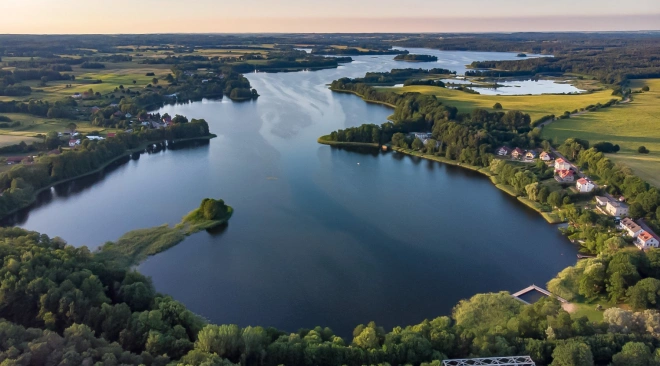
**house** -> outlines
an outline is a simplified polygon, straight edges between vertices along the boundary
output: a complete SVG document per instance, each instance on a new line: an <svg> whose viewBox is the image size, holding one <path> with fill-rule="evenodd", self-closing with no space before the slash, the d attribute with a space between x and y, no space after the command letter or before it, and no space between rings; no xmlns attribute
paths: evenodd
<svg viewBox="0 0 660 366"><path fill-rule="evenodd" d="M562 170L570 170L572 167L572 165L568 162L562 158L559 158L555 160L555 166L554 164L555 172Z"/></svg>
<svg viewBox="0 0 660 366"><path fill-rule="evenodd" d="M654 235L649 232L643 230L637 237L635 241L635 245L641 250L645 250L651 248L658 248L660 243L658 239Z"/></svg>
<svg viewBox="0 0 660 366"><path fill-rule="evenodd" d="M116 103L113 103L108 106L115 108L119 107L120 106Z"/></svg>
<svg viewBox="0 0 660 366"><path fill-rule="evenodd" d="M130 113L126 113L125 116L125 118L129 119L127 118L132 118L132 115Z"/></svg>
<svg viewBox="0 0 660 366"><path fill-rule="evenodd" d="M421 140L432 138L432 134L430 133L425 133L416 132L412 133L412 136ZM171 123L171 118L170 121Z"/></svg>
<svg viewBox="0 0 660 366"><path fill-rule="evenodd" d="M19 164L20 163L25 159L25 157L19 156L17 157L7 157L6 160L7 165Z"/></svg>
<svg viewBox="0 0 660 366"><path fill-rule="evenodd" d="M202 83L207 83L210 81L208 79L204 79L203 81L202 79Z"/></svg>
<svg viewBox="0 0 660 366"><path fill-rule="evenodd" d="M555 180L561 183L572 183L574 180L574 171L569 169L570 170L561 170L557 172L556 171Z"/></svg>
<svg viewBox="0 0 660 366"><path fill-rule="evenodd" d="M109 138L113 138L116 137L116 133L107 133L107 137Z"/></svg>
<svg viewBox="0 0 660 366"><path fill-rule="evenodd" d="M553 159L553 155L552 154L545 151L543 151L540 155L540 159L543 161L549 161Z"/></svg>
<svg viewBox="0 0 660 366"><path fill-rule="evenodd" d="M643 231L644 231L640 226L631 219L629 218L624 218L620 223L620 228L625 231L627 235L633 238L635 238Z"/></svg>
<svg viewBox="0 0 660 366"><path fill-rule="evenodd" d="M80 145L81 141L80 139L70 139L68 145L69 143L69 147L77 147L75 146Z"/></svg>
<svg viewBox="0 0 660 366"><path fill-rule="evenodd" d="M167 116L163 118L162 121L167 124L171 123L172 122L172 118L169 116Z"/></svg>
<svg viewBox="0 0 660 366"><path fill-rule="evenodd" d="M578 179L576 186L576 187L580 193L588 193L594 190L596 186L593 182L586 178L580 178L582 179Z"/></svg>
<svg viewBox="0 0 660 366"><path fill-rule="evenodd" d="M503 146L499 148L496 153L500 156L506 156L510 154L511 153L511 149L509 147Z"/></svg>
<svg viewBox="0 0 660 366"><path fill-rule="evenodd" d="M98 106L93 106L95 107L91 107L90 109L92 113L95 113L101 110L100 109Z"/></svg>
<svg viewBox="0 0 660 366"><path fill-rule="evenodd" d="M94 141L103 140L106 139L100 136L87 136L88 139Z"/></svg>
<svg viewBox="0 0 660 366"><path fill-rule="evenodd" d="M537 158L537 152L533 150L530 150L526 152L525 157L526 160L533 160Z"/></svg>
<svg viewBox="0 0 660 366"><path fill-rule="evenodd" d="M610 201L611 200L607 197L601 196L595 196L596 202L598 206L606 206Z"/></svg>
<svg viewBox="0 0 660 366"><path fill-rule="evenodd" d="M117 112L113 113L113 116L119 118L121 118L124 114L120 111L115 111Z"/></svg>
<svg viewBox="0 0 660 366"><path fill-rule="evenodd" d="M523 150L519 148L515 148L512 152L511 154L512 158L519 159L524 155L524 151Z"/></svg>
<svg viewBox="0 0 660 366"><path fill-rule="evenodd" d="M83 96L79 93L74 93L72 97L72 98L77 99L81 99L82 97Z"/></svg>
<svg viewBox="0 0 660 366"><path fill-rule="evenodd" d="M616 201L610 201L606 204L605 209L605 211L611 215L614 216L622 216L627 215L629 210L628 206L624 203Z"/></svg>

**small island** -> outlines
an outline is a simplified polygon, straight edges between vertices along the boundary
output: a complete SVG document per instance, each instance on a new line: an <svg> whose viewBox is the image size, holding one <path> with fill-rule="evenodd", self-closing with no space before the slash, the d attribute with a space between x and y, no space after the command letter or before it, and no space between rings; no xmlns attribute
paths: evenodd
<svg viewBox="0 0 660 366"><path fill-rule="evenodd" d="M419 62L435 62L439 60L436 56L419 54L400 54L394 57L395 62L396 61Z"/></svg>
<svg viewBox="0 0 660 366"><path fill-rule="evenodd" d="M524 53L519 53L518 52L517 57L526 57L528 56Z"/></svg>
<svg viewBox="0 0 660 366"><path fill-rule="evenodd" d="M115 242L108 242L101 246L97 254L105 262L112 262L119 266L127 268L137 265L149 257L155 255L173 247L183 241L186 237L203 230L213 229L226 224L233 214L233 208L220 199L205 198L198 208L187 214L176 226L172 227L167 224L151 228L134 230L125 234Z"/></svg>

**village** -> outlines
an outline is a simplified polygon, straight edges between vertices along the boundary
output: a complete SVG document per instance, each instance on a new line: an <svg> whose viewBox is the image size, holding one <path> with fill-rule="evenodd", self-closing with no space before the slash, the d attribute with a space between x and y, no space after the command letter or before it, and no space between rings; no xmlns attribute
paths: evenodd
<svg viewBox="0 0 660 366"><path fill-rule="evenodd" d="M36 158L42 155L60 155L65 149L76 150L85 140L96 141L100 141L117 136L117 132L106 132L104 137L95 131L82 135L76 128L74 123L68 130L57 132L57 136L60 141L60 147L36 154L23 155L19 156L9 156L1 158L0 162L4 162L8 166L19 164L29 165L34 163ZM153 114L143 113L135 120L131 114L120 111L118 104L112 104L105 108L115 109L111 115L115 119L124 121L131 127L118 133L131 133L136 129L162 129L173 125L177 122L176 118L185 118L177 115L173 118L167 114L161 115L157 113ZM103 109L95 106L88 109L92 115L103 113Z"/></svg>
<svg viewBox="0 0 660 366"><path fill-rule="evenodd" d="M496 155L500 158L531 163L539 159L554 168L554 179L561 184L574 184L573 190L579 194L592 194L599 189L596 183L580 171L577 167L556 151L550 151L524 150L520 148L511 148L503 146L496 150ZM601 188L602 194L592 197L595 201L595 209L598 213L613 217L615 223L624 236L630 238L635 246L641 250L660 247L660 237L641 219L635 220L629 216L629 206L625 203L626 199L622 196L614 197Z"/></svg>

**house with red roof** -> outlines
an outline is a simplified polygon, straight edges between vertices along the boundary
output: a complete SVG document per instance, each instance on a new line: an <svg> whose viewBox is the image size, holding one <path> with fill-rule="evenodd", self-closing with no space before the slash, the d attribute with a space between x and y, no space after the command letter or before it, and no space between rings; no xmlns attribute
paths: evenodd
<svg viewBox="0 0 660 366"><path fill-rule="evenodd" d="M107 137L110 138L116 137L116 133L109 132L111 133L107 133Z"/></svg>
<svg viewBox="0 0 660 366"><path fill-rule="evenodd" d="M517 147L517 148L514 149L511 154L512 158L519 159L526 153L521 149Z"/></svg>
<svg viewBox="0 0 660 366"><path fill-rule="evenodd" d="M556 171L555 180L560 183L570 183L574 182L574 171L569 169L570 170L564 170Z"/></svg>
<svg viewBox="0 0 660 366"><path fill-rule="evenodd" d="M555 160L554 169L555 167L555 172L562 170L570 170L572 167L572 165L568 162L562 158L559 158Z"/></svg>
<svg viewBox="0 0 660 366"><path fill-rule="evenodd" d="M656 236L651 233L646 231L642 231L637 237L635 241L635 245L641 250L644 250L652 248L658 248L660 242Z"/></svg>
<svg viewBox="0 0 660 366"><path fill-rule="evenodd" d="M580 193L588 193L592 191L596 188L596 185L590 180L586 178L579 178L576 184L576 187Z"/></svg>

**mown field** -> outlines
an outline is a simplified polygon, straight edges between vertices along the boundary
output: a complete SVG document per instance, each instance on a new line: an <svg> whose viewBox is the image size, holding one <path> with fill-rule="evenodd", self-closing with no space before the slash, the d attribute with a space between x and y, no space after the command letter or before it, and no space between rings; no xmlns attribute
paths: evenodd
<svg viewBox="0 0 660 366"><path fill-rule="evenodd" d="M660 79L635 80L631 84L632 90L638 90L645 85L649 86L650 91L640 94L633 94L633 101L623 104L580 115L569 119L556 121L546 126L543 132L543 137L552 139L556 142L564 141L567 137L575 137L589 140L592 144L601 141L608 141L620 145L621 150L618 154L609 154L613 160L624 164L632 168L635 173L655 186L660 187ZM651 150L651 154L640 154L636 151L641 144Z"/></svg>
<svg viewBox="0 0 660 366"><path fill-rule="evenodd" d="M424 94L435 95L446 104L457 107L462 112L469 112L476 108L481 108L491 110L495 103L501 103L504 111L511 110L520 110L530 114L532 120L551 114L560 115L567 111L583 108L596 103L605 103L612 99L611 90L604 90L586 94L572 95L534 95L512 96L472 94L458 90L429 86L408 86L392 88L380 88L384 91L393 91L397 93L416 92Z"/></svg>

